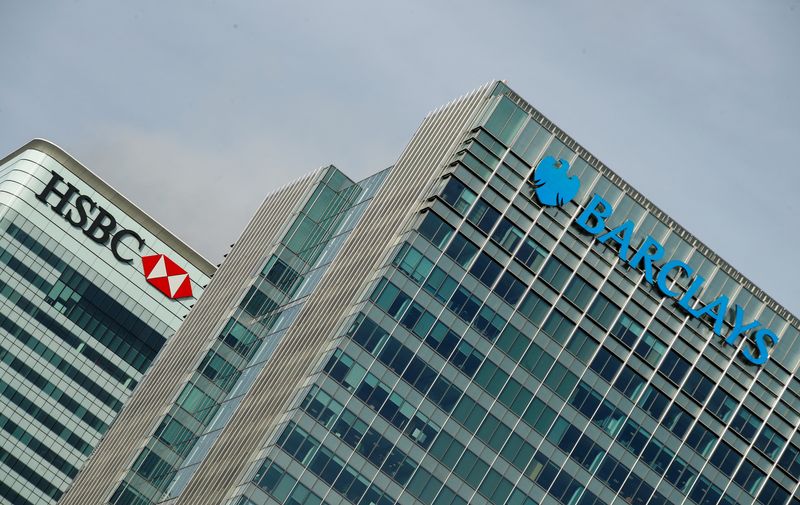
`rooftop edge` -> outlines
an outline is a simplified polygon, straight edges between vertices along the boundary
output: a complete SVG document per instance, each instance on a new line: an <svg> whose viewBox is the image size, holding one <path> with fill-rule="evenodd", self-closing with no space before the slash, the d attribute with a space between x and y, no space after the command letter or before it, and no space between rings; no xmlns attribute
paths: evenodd
<svg viewBox="0 0 800 505"><path fill-rule="evenodd" d="M27 150L35 150L43 153L53 158L81 179L89 184L104 197L132 218L143 225L152 234L171 248L207 276L212 276L216 270L215 266L209 261L135 204L129 200L101 178L60 147L45 139L35 138L0 160L0 165L4 164Z"/></svg>

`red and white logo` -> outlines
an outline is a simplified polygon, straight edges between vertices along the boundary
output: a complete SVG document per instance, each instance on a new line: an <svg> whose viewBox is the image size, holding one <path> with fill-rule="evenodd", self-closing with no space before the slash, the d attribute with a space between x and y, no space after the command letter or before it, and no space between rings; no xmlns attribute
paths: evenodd
<svg viewBox="0 0 800 505"><path fill-rule="evenodd" d="M160 291L166 296L172 299L179 299L193 296L190 279L187 272L164 254L142 256L142 261L146 280Z"/></svg>

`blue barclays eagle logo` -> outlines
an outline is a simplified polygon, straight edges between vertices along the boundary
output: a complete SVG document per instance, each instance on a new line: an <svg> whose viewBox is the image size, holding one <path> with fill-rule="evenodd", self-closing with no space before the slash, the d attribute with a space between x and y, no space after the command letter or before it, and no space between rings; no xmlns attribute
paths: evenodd
<svg viewBox="0 0 800 505"><path fill-rule="evenodd" d="M561 206L570 201L575 197L580 187L580 182L577 176L568 177L569 163L563 159L556 160L553 156L547 156L540 161L536 168L532 177L532 182L537 198L543 205L550 206Z"/></svg>

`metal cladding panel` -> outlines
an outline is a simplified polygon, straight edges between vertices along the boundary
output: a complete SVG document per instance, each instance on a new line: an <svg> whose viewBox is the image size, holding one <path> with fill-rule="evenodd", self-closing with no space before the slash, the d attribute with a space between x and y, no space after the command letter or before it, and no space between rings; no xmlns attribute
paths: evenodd
<svg viewBox="0 0 800 505"><path fill-rule="evenodd" d="M330 340L335 338L344 318L358 299L371 273L379 266L399 235L413 219L427 189L434 183L465 132L475 121L492 89L491 83L435 111L426 118L400 157L392 171L315 291L310 296L294 324L276 351L271 363L263 370L218 440L176 503L190 505L221 504L242 481L253 460L272 434L294 395L319 361Z"/></svg>
<svg viewBox="0 0 800 505"><path fill-rule="evenodd" d="M233 306L237 303L247 285L246 281L263 262L265 246L282 235L294 215L305 203L325 169L316 171L268 196L259 209L191 312L174 336L167 343L109 431L59 503L65 505L104 504L130 467L141 448L151 436L164 412L173 402L211 340L216 339L216 333Z"/></svg>

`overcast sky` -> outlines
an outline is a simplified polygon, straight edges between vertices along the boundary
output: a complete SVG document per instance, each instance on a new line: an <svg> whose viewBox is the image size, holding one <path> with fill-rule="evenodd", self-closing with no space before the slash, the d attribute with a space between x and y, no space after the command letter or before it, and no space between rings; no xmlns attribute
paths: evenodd
<svg viewBox="0 0 800 505"><path fill-rule="evenodd" d="M267 193L315 168L332 163L356 179L393 164L426 112L492 79L502 79L568 133L795 314L800 314L799 205L796 194L800 184L796 147L800 138L800 0L704 1L407 1L397 2L135 1L0 1L0 152L4 155L37 136L60 145L213 262L218 262Z"/></svg>

